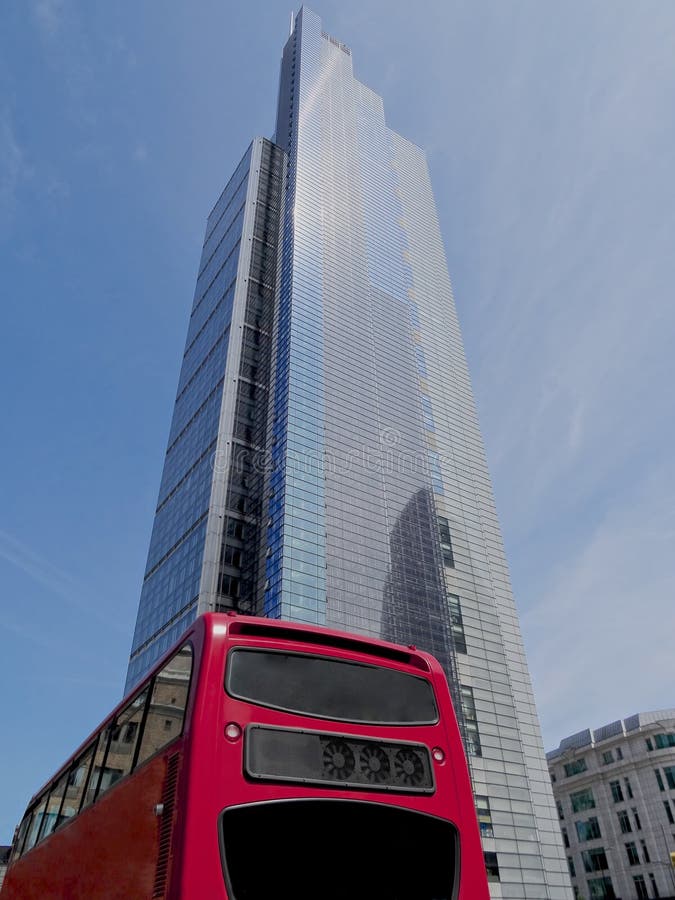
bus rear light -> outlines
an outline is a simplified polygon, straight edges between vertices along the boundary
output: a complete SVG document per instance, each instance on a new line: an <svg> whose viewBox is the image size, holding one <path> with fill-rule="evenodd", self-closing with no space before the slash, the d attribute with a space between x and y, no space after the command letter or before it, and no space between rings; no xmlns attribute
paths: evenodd
<svg viewBox="0 0 675 900"><path fill-rule="evenodd" d="M225 728L225 735L228 740L232 742L235 742L240 739L242 732L241 727L236 723L230 721Z"/></svg>
<svg viewBox="0 0 675 900"><path fill-rule="evenodd" d="M433 758L436 762L440 764L445 761L445 754L443 750L439 747L432 748L432 754Z"/></svg>

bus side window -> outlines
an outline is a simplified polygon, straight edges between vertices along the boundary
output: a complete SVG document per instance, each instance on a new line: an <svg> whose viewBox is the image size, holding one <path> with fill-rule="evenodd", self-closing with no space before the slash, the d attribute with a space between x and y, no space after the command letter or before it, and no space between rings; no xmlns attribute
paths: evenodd
<svg viewBox="0 0 675 900"><path fill-rule="evenodd" d="M123 770L116 766L105 764L99 786L97 797L99 797L119 780L123 774Z"/></svg>
<svg viewBox="0 0 675 900"><path fill-rule="evenodd" d="M14 845L12 856L12 861L13 861L19 858L22 852L23 845L32 819L32 811L26 813L20 825Z"/></svg>
<svg viewBox="0 0 675 900"><path fill-rule="evenodd" d="M92 745L83 753L71 768L68 774L64 803L61 812L61 820L65 821L77 814L81 806L94 753L95 745Z"/></svg>
<svg viewBox="0 0 675 900"><path fill-rule="evenodd" d="M55 830L59 823L59 816L68 775L66 772L54 787L50 793L39 838L39 842L48 836Z"/></svg>
<svg viewBox="0 0 675 900"><path fill-rule="evenodd" d="M31 824L23 852L27 852L36 844L40 828L45 812L47 802L47 798L45 794L40 800L34 810Z"/></svg>
<svg viewBox="0 0 675 900"><path fill-rule="evenodd" d="M143 732L138 760L139 765L182 733L183 724L187 702L192 666L192 647L186 644L163 668L155 677L147 716Z"/></svg>
<svg viewBox="0 0 675 900"><path fill-rule="evenodd" d="M91 768L81 809L88 807L94 800L97 794L102 768L106 753L109 734L109 728L99 733L97 740L94 758L94 764Z"/></svg>
<svg viewBox="0 0 675 900"><path fill-rule="evenodd" d="M99 743L95 759L93 778L91 780L87 800L88 804L102 795L117 781L122 777L123 771L117 763L114 753L110 749L115 743L118 733L118 729L115 723L111 723L100 735ZM91 791L94 791L93 796L89 797Z"/></svg>
<svg viewBox="0 0 675 900"><path fill-rule="evenodd" d="M110 746L106 763L106 771L120 773L114 780L118 779L130 773L134 763L136 748L142 725L146 702L149 692L149 686L142 693L135 697L127 707L118 716L113 726Z"/></svg>

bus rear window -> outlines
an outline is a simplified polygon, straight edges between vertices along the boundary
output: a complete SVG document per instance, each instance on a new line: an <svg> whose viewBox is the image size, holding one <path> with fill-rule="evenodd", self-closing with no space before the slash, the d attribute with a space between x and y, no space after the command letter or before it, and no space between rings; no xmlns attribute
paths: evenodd
<svg viewBox="0 0 675 900"><path fill-rule="evenodd" d="M383 667L352 662L339 659L276 651L238 648L229 653L225 687L231 697L289 712L340 721L375 724L399 725L432 724L438 721L438 713L431 683L424 678Z"/></svg>

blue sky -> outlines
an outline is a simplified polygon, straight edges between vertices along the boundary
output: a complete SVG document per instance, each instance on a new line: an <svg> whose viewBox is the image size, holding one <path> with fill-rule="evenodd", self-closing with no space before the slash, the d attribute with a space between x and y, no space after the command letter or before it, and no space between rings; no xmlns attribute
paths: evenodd
<svg viewBox="0 0 675 900"><path fill-rule="evenodd" d="M315 3L327 29L351 46L357 76L383 96L391 127L426 147L547 749L568 733L642 710L674 705L672 648L675 631L675 363L673 359L675 259L675 181L671 173L675 140L675 7L669 0L542 3L537 0L453 0L399 4L377 0ZM173 2L30 0L4 5L0 43L0 214L2 417L0 504L0 665L4 722L0 772L0 843L7 842L28 798L118 700L122 688L206 214L253 135L272 133L279 57L292 8L281 3Z"/></svg>

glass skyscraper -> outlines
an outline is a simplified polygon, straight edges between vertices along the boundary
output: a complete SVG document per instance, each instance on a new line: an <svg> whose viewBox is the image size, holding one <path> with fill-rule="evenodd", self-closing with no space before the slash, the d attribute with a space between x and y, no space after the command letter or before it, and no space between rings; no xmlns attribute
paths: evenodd
<svg viewBox="0 0 675 900"><path fill-rule="evenodd" d="M354 78L350 48L324 31L318 15L303 7L283 50L275 140L255 139L209 215L131 654L127 685L131 688L199 612L228 609L330 626L418 646L434 653L446 668L463 729L494 898L570 899L569 878L455 309L424 151L387 127L381 98Z"/></svg>

